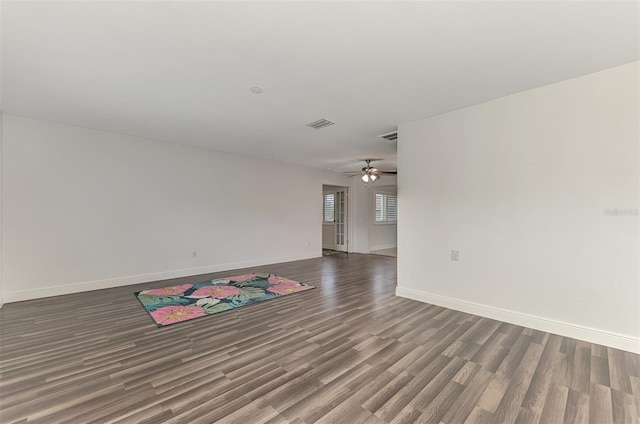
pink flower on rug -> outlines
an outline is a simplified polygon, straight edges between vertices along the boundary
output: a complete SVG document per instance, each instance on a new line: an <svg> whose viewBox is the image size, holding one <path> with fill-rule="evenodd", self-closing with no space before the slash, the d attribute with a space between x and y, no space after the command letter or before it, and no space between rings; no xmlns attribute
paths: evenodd
<svg viewBox="0 0 640 424"><path fill-rule="evenodd" d="M187 290L193 286L190 284L183 284L185 285L173 286L169 286L162 288L142 291L141 294L160 295L177 295L183 293Z"/></svg>
<svg viewBox="0 0 640 424"><path fill-rule="evenodd" d="M202 307L192 306L164 306L150 313L154 320L159 324L166 325L178 322L184 321L203 316L205 315L204 309Z"/></svg>
<svg viewBox="0 0 640 424"><path fill-rule="evenodd" d="M207 286L199 288L192 293L190 297L195 298L203 297L224 298L235 295L239 294L240 291L238 287L232 286L222 286L215 285L211 286Z"/></svg>
<svg viewBox="0 0 640 424"><path fill-rule="evenodd" d="M299 283L296 281L275 275L268 278L268 283L273 285L292 286L297 286Z"/></svg>
<svg viewBox="0 0 640 424"><path fill-rule="evenodd" d="M237 282L244 282L253 279L257 275L253 274L246 274L237 276L229 277L225 278L230 281Z"/></svg>
<svg viewBox="0 0 640 424"><path fill-rule="evenodd" d="M307 290L314 287L299 285L295 286L291 285L287 285L277 284L279 285L274 285L267 288L266 290L270 292L276 293L282 295L287 295L296 292Z"/></svg>

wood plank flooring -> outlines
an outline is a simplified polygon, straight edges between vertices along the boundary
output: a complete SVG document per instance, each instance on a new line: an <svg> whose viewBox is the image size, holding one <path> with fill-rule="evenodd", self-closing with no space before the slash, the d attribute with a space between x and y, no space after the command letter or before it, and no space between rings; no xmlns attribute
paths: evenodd
<svg viewBox="0 0 640 424"><path fill-rule="evenodd" d="M344 254L255 268L315 285L317 289L158 329L134 297L133 291L163 286L157 282L10 304L0 311L0 423L295 423L640 423L640 356L622 351L475 316L393 296L396 283L396 258L372 255ZM246 270L237 270L170 281L183 283L236 274Z"/></svg>

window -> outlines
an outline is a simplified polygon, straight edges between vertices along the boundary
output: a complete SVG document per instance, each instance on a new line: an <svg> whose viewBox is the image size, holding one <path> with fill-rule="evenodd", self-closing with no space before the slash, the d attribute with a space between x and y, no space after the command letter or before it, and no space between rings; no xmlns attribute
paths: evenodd
<svg viewBox="0 0 640 424"><path fill-rule="evenodd" d="M335 193L328 193L324 195L324 209L323 222L329 222L333 223L335 219Z"/></svg>
<svg viewBox="0 0 640 424"><path fill-rule="evenodd" d="M395 223L397 220L397 195L390 193L375 193L375 223Z"/></svg>

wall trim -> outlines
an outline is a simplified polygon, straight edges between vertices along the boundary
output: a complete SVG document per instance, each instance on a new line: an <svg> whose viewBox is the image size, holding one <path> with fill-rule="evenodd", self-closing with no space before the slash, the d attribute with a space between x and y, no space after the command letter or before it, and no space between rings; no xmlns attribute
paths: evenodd
<svg viewBox="0 0 640 424"><path fill-rule="evenodd" d="M397 243L391 243L389 244L379 245L375 246L371 246L368 251L379 250L394 248L397 248Z"/></svg>
<svg viewBox="0 0 640 424"><path fill-rule="evenodd" d="M319 257L322 256L318 252L311 253L307 253L290 256L261 259L257 260L236 262L183 269L105 279L34 289L9 292L3 292L4 302L8 303L89 291L123 286L168 279L184 277L257 266L261 266Z"/></svg>
<svg viewBox="0 0 640 424"><path fill-rule="evenodd" d="M522 313L463 300L403 287L396 287L396 296L419 301L497 320L534 329L577 339L635 353L640 354L640 339L606 331Z"/></svg>

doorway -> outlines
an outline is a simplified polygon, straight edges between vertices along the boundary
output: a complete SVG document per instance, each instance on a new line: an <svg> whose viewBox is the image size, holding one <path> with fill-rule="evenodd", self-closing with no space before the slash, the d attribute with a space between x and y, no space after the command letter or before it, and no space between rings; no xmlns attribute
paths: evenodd
<svg viewBox="0 0 640 424"><path fill-rule="evenodd" d="M349 228L348 200L349 194L348 187L323 185L323 201L322 248L335 251L348 252L349 247L348 226Z"/></svg>

